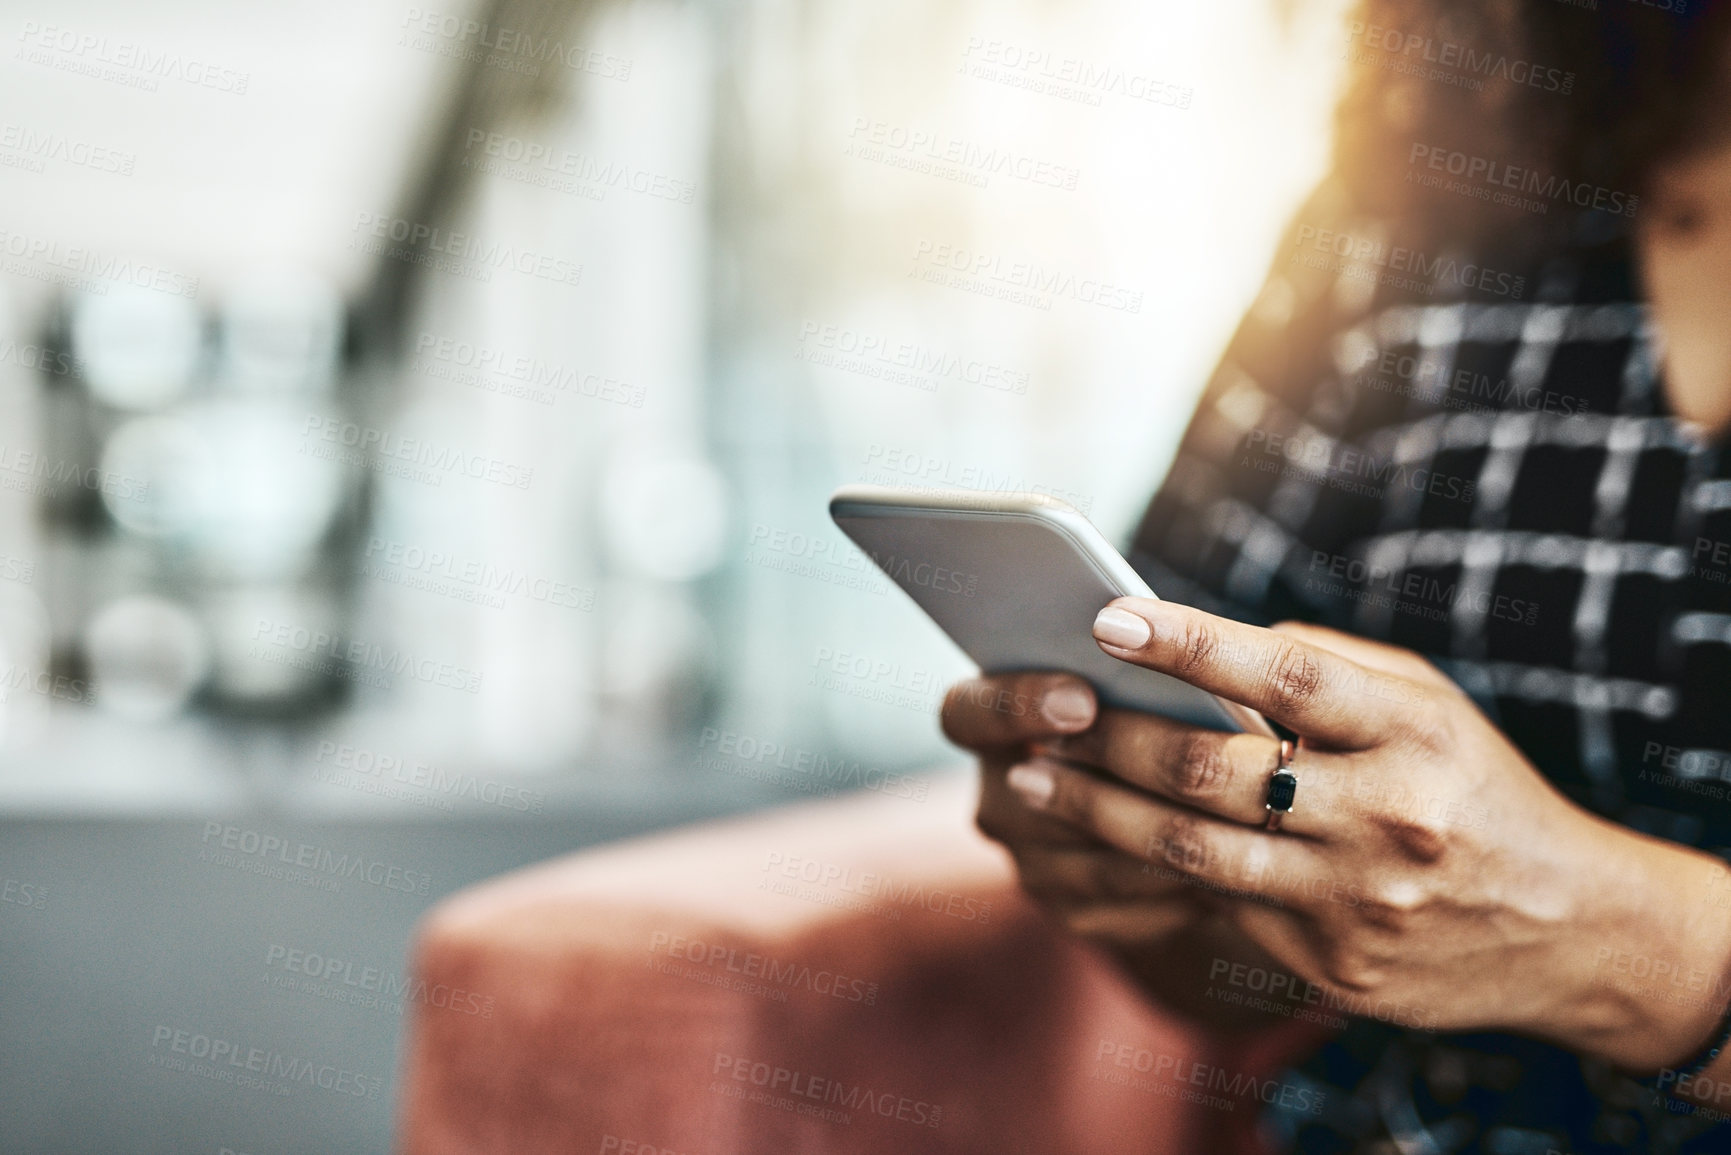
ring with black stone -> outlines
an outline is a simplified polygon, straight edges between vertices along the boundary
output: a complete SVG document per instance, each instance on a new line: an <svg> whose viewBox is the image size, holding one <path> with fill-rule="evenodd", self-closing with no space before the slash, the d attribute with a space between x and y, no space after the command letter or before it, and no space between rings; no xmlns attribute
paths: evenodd
<svg viewBox="0 0 1731 1155"><path fill-rule="evenodd" d="M1291 768L1295 754L1295 746L1291 741L1281 740L1278 761L1269 779L1265 801L1267 813L1265 830L1278 831L1284 818L1293 808L1298 780Z"/></svg>

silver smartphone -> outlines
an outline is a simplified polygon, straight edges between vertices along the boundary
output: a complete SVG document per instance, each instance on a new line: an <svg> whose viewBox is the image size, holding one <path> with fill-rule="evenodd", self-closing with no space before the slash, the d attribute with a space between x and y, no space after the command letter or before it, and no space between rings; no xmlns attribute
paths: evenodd
<svg viewBox="0 0 1731 1155"><path fill-rule="evenodd" d="M1108 602L1120 596L1156 597L1148 585L1082 514L1062 501L1036 494L983 494L970 491L925 491L852 484L836 491L829 504L834 522L988 674L1036 670L1072 672L1090 681L1103 704L1157 714L1193 725L1223 731L1275 735L1259 713L1168 676L1112 658L1099 649L1092 635L1093 618Z"/></svg>

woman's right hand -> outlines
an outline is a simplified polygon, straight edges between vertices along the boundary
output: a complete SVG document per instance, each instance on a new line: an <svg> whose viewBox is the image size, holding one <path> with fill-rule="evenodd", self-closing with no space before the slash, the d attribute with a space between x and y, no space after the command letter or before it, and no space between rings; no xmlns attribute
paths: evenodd
<svg viewBox="0 0 1731 1155"><path fill-rule="evenodd" d="M1095 722L1099 707L1087 682L1067 674L1022 673L974 679L951 687L940 715L946 736L979 756L983 781L977 820L982 831L1010 851L1023 887L1036 902L1070 931L1112 949L1132 965L1176 932L1195 925L1210 913L1198 893L1166 872L1151 871L1148 863L1092 838L1027 806L1005 782L1012 766L1039 758L1042 744L1087 731Z"/></svg>
<svg viewBox="0 0 1731 1155"><path fill-rule="evenodd" d="M940 718L947 737L979 755L983 783L976 823L987 836L1002 844L1014 859L1023 889L1063 927L1112 954L1145 993L1170 1010L1220 1031L1253 1034L1286 1021L1218 997L1217 976L1238 964L1264 968L1275 965L1218 913L1216 895L1190 886L1181 875L1099 841L1028 806L1006 783L1012 767L1047 756L1041 750L1062 737L1087 733L1100 718L1099 706L1087 682L1068 674L1022 673L978 678L957 684L947 694Z"/></svg>

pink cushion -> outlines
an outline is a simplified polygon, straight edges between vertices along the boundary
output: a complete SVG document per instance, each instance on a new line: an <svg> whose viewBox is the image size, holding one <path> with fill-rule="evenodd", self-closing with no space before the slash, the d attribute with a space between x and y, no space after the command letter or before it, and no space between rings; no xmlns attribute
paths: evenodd
<svg viewBox="0 0 1731 1155"><path fill-rule="evenodd" d="M412 1023L399 1134L407 1155L527 1155L618 1152L622 1155L737 1155L789 1152L1039 1152L1051 1155L1222 1150L1199 1137L1223 1115L1189 1105L1175 1080L1135 1079L1116 1057L1200 1055L1196 1034L1155 1012L1101 956L1054 931L1016 889L1008 856L974 831L972 780L945 778L924 803L875 795L804 805L586 851L491 881L448 899L423 924L414 963L430 994ZM1247 1124L1254 1105L1240 1103L1235 1124Z"/></svg>

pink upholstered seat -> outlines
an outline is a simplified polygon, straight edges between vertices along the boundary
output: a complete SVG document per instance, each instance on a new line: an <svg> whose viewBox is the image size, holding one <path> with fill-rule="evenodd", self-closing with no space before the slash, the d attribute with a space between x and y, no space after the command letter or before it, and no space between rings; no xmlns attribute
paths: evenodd
<svg viewBox="0 0 1731 1155"><path fill-rule="evenodd" d="M483 884L446 901L424 923L414 965L433 993L413 1021L399 1134L407 1155L540 1155L617 1152L621 1155L769 1155L782 1152L1039 1152L1048 1155L1225 1150L1220 1125L1243 1131L1255 1106L1207 1110L1185 1102L1179 1080L1138 1074L1156 1055L1183 1061L1203 1052L1195 1033L1155 1013L1101 956L1055 932L1016 890L1008 857L973 830L971 782L953 778L922 803L873 795L788 808L580 853Z"/></svg>

